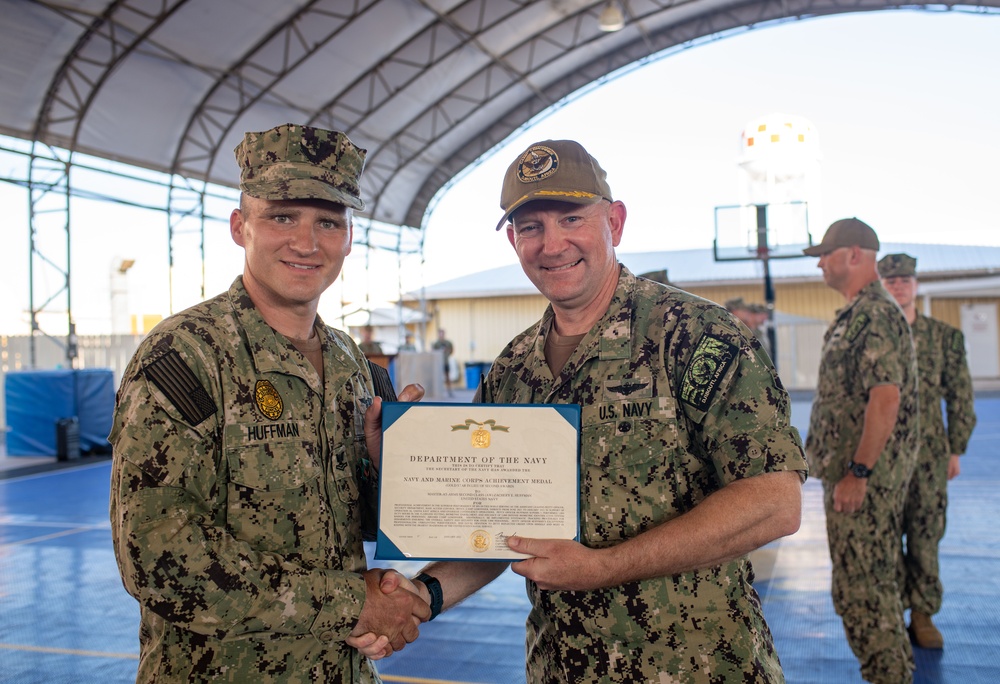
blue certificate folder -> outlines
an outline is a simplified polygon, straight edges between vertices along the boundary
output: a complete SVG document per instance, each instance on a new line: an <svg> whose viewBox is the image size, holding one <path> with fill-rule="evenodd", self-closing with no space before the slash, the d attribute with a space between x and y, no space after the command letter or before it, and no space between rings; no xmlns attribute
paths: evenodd
<svg viewBox="0 0 1000 684"><path fill-rule="evenodd" d="M510 561L528 557L508 549L507 536L579 540L579 463L581 408L575 404L482 404L385 402L382 406L382 446L379 495L379 521L374 558L381 560L479 560Z"/></svg>

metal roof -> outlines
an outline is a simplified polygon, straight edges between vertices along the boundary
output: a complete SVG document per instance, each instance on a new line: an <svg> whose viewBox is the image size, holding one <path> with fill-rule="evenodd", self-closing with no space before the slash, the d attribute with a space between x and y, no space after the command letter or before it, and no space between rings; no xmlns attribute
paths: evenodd
<svg viewBox="0 0 1000 684"><path fill-rule="evenodd" d="M996 280L1000 273L1000 247L903 243L882 243L880 255L903 252L916 258L921 291L949 291L933 281L961 282L961 291L973 290L978 280L987 285L992 296L998 293ZM763 277L763 265L757 260L715 262L712 249L618 253L619 261L637 275L665 269L670 283L682 287L713 284L736 284L759 283ZM512 264L426 286L420 294L429 300L530 295L537 295L538 291L524 273L519 264ZM822 275L817 266L817 258L804 257L800 258L779 259L770 261L771 277L777 281L822 281ZM953 296L961 296L956 292L949 292Z"/></svg>
<svg viewBox="0 0 1000 684"><path fill-rule="evenodd" d="M919 2L900 4L885 0L281 0L0 0L0 133L27 141L31 149L27 180L2 178L30 189L31 330L41 335L40 313L66 314L67 359L75 358L70 268L70 200L89 171L75 155L89 155L167 174L169 190L156 196L167 216L170 307L205 296L204 268L199 293L193 279L174 278L175 242L199 249L205 261L205 224L214 184L236 188L238 179L232 151L246 131L262 131L286 122L343 130L369 152L361 190L367 206L356 225L355 243L401 255L421 251L427 219L444 188L535 119L608 78L686 47L760 26L826 15L892 9L924 9L997 14L1000 0L979 0L975 5ZM624 11L624 28L613 32L601 31L598 18L610 3ZM53 238L64 238L65 254L55 252ZM134 198L100 198L131 203Z"/></svg>
<svg viewBox="0 0 1000 684"><path fill-rule="evenodd" d="M421 227L437 193L455 176L553 104L616 71L667 50L732 30L813 16L906 7L948 10L970 6L947 3L899 4L875 0L618 0L627 20L623 31L601 32L597 19L607 0L116 0L0 0L0 133L194 179L235 187L239 179L231 152L244 133L291 121L344 130L369 152L362 190L371 219L399 226ZM983 0L976 5L1000 7L1000 0Z"/></svg>

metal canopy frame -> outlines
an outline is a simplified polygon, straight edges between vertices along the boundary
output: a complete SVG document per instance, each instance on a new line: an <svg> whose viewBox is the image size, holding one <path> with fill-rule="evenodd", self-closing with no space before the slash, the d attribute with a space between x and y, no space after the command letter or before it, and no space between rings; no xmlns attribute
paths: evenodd
<svg viewBox="0 0 1000 684"><path fill-rule="evenodd" d="M287 0L278 4L261 0L0 0L0 62L12 65L10 84L0 80L0 132L33 142L28 185L31 199L32 331L38 334L38 315L55 301L65 299L67 316L67 359L73 361L70 257L73 156L78 152L168 173L168 259L172 272L179 249L187 244L205 263L205 200L212 183L235 188L239 180L230 152L246 130L263 130L286 120L343 130L369 151L362 189L369 208L358 218L357 243L372 249L421 254L427 218L443 188L528 123L570 96L627 68L703 41L773 23L841 13L894 9L929 9L996 14L1000 0L985 0L974 6L948 3L895 3L877 0L619 0L627 22L621 32L601 32L597 19L607 0ZM40 253L35 238L43 233L65 234L66 257ZM36 268L55 270L66 285L44 295L36 291ZM204 275L200 291L185 298L204 298ZM171 309L179 284L171 282Z"/></svg>

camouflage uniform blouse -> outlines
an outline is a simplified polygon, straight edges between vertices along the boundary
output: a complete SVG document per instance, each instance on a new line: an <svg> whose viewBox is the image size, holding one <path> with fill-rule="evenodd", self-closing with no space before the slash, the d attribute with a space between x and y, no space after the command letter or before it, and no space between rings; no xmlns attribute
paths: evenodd
<svg viewBox="0 0 1000 684"><path fill-rule="evenodd" d="M938 457L946 458L953 454L964 454L976 422L973 387L966 356L964 336L961 331L941 321L919 314L911 327L917 354L919 374L921 448ZM944 398L947 414L947 428L943 420L941 405Z"/></svg>
<svg viewBox="0 0 1000 684"><path fill-rule="evenodd" d="M756 341L724 309L682 291L638 278L623 267L617 289L606 315L579 344L555 380L544 359L544 338L553 322L551 306L537 324L514 339L492 366L484 386L484 400L500 403L576 403L582 406L580 509L582 544L594 548L613 546L688 511L727 483L772 471L807 470L797 431L789 423L789 398ZM544 591L528 581L532 609L528 621L528 682L783 682L783 675L754 589L751 563L744 557L719 566L592 591Z"/></svg>
<svg viewBox="0 0 1000 684"><path fill-rule="evenodd" d="M238 278L228 292L163 321L144 340L124 374L110 440L114 447L110 513L115 551L125 588L141 603L139 682L379 682L371 663L343 643L359 617L366 596L360 508L376 502L373 490L358 491L366 452L362 419L371 398L371 380L358 349L344 333L322 326L325 385L303 355L264 322Z"/></svg>
<svg viewBox="0 0 1000 684"><path fill-rule="evenodd" d="M806 450L812 474L830 482L839 481L845 474L860 441L870 389L878 385L894 384L900 387L900 403L893 433L875 466L870 483L893 490L906 485L915 464L919 417L918 409L916 357L908 324L900 308L879 282L875 281L862 289L855 299L840 310L825 334L816 395L813 404L806 441Z"/></svg>

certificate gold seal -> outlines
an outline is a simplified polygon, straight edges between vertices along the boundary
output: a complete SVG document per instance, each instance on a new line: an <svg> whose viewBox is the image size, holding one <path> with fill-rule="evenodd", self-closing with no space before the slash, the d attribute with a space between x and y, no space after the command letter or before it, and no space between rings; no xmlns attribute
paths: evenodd
<svg viewBox="0 0 1000 684"><path fill-rule="evenodd" d="M472 446L475 448L489 448L491 440L490 432L481 428L473 431L471 436Z"/></svg>
<svg viewBox="0 0 1000 684"><path fill-rule="evenodd" d="M492 541L492 537L487 531L481 530L476 530L471 534L469 539L470 545L475 552L480 553L486 552L490 549Z"/></svg>
<svg viewBox="0 0 1000 684"><path fill-rule="evenodd" d="M509 426L498 425L494 419L489 419L485 421L481 422L470 418L465 420L464 424L452 425L451 430L452 432L460 430L470 430L471 444L473 448L489 448L491 443L491 432L496 431L509 432ZM471 425L476 425L477 429L471 430ZM491 430L485 430L487 425Z"/></svg>

